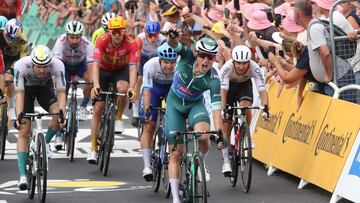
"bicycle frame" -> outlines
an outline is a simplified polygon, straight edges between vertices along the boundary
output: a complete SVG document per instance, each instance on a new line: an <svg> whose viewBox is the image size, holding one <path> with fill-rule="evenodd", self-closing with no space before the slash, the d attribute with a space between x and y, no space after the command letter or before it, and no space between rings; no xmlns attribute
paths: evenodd
<svg viewBox="0 0 360 203"><path fill-rule="evenodd" d="M29 146L29 157L34 155L38 153L35 146L37 146L37 144L39 141L39 136L46 136L43 134L42 121L40 118L31 117L31 129L32 129L30 137ZM37 161L38 161L37 159L33 159L32 175L36 175L37 169L38 171L37 165L38 167ZM47 166L47 171L49 171L49 167L47 159L46 158ZM28 113L27 115L29 115Z"/></svg>

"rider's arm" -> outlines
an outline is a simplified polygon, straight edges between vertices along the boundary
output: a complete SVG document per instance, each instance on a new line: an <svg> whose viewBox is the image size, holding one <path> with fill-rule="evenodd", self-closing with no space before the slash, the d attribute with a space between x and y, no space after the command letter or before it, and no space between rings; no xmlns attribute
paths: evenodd
<svg viewBox="0 0 360 203"><path fill-rule="evenodd" d="M145 112L149 107L151 102L151 89L153 88L154 66L153 68L150 62L153 60L150 60L144 64L144 68L143 79L143 85L144 95L143 100Z"/></svg>
<svg viewBox="0 0 360 203"><path fill-rule="evenodd" d="M102 38L98 39L95 46L94 54L94 58L95 64L94 62L93 68L91 72L91 76L93 84L93 88L100 88L99 77L100 66L101 60L103 56L104 52L103 43L100 43L101 39Z"/></svg>
<svg viewBox="0 0 360 203"><path fill-rule="evenodd" d="M218 78L214 78L209 84L210 93L211 101L211 108L215 126L215 129L223 129L223 121L221 113L221 104L220 85L220 81Z"/></svg>
<svg viewBox="0 0 360 203"><path fill-rule="evenodd" d="M134 41L130 44L131 48L129 59L129 74L130 84L130 88L135 89L135 87L137 79L137 67L136 65L139 59L139 51L137 45L138 44Z"/></svg>
<svg viewBox="0 0 360 203"><path fill-rule="evenodd" d="M220 75L221 96L221 105L222 109L224 109L226 105L226 99L229 87L229 83L230 81L229 76L232 71L233 67L232 60L229 60L221 67L219 75Z"/></svg>
<svg viewBox="0 0 360 203"><path fill-rule="evenodd" d="M55 57L52 61L52 64L54 64L55 70L54 74L56 82L56 92L59 109L59 110L63 110L64 113L66 109L66 89L65 72L65 68L63 62L56 58Z"/></svg>
<svg viewBox="0 0 360 203"><path fill-rule="evenodd" d="M53 48L53 56L61 60L63 59L63 51L64 47L63 46L62 40L64 40L62 36L59 38L58 38Z"/></svg>
<svg viewBox="0 0 360 203"><path fill-rule="evenodd" d="M261 72L261 70L258 64L257 65L254 61L250 61L250 65L252 76L255 80L255 81L257 88L258 91L261 98L261 102L262 106L269 105L269 101L268 96L266 89L265 80Z"/></svg>
<svg viewBox="0 0 360 203"><path fill-rule="evenodd" d="M86 57L87 63L93 63L94 61L94 47L84 36L83 38L85 45L86 43L86 48L85 53L86 51Z"/></svg>
<svg viewBox="0 0 360 203"><path fill-rule="evenodd" d="M23 113L24 102L24 98L25 92L24 87L25 89L24 81L25 83L24 76L24 72L21 70L25 70L27 68L22 63L23 60L20 59L20 60L16 62L14 66L14 70L16 74L15 81L15 97L16 103L15 107L16 113L17 118L18 116L22 111Z"/></svg>

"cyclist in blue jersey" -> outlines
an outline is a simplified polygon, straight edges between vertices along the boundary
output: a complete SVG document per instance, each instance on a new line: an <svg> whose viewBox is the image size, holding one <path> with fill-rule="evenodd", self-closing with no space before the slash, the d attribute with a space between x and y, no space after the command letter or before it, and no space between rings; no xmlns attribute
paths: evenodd
<svg viewBox="0 0 360 203"><path fill-rule="evenodd" d="M141 107L140 111L142 119L146 118L144 129L142 133L141 140L141 147L143 155L144 164L143 175L146 181L152 181L153 177L152 170L150 162L150 158L152 153L153 146L152 146L152 137L154 133L156 127L157 115L158 111L154 110L151 110L151 115L147 118L145 114L147 112L150 105L155 108L161 106L160 97L166 97L170 89L173 80L175 65L176 65L177 53L166 43L165 43L157 49L158 57L154 57L144 64L143 91L143 95L141 103Z"/></svg>
<svg viewBox="0 0 360 203"><path fill-rule="evenodd" d="M196 42L195 46L192 46L194 50L189 47L183 45L176 40L177 35L176 31L170 30L168 36L168 43L181 57L177 65L173 83L167 97L167 106L165 116L165 130L169 145L170 159L168 167L169 173L169 180L171 187L173 202L180 202L179 193L180 163L182 159L183 151L183 143L178 141L176 151L173 150L175 131L186 131L186 119L188 119L190 125L196 131L208 131L210 128L210 121L207 110L203 102L203 92L210 89L211 107L212 113L216 129L223 129L223 121L221 113L220 81L215 70L212 65L219 51L219 47L216 41L210 38L203 38ZM210 180L210 175L206 163L206 157L210 148L209 141L209 135L205 135L200 138L199 142L200 154L204 161L206 182ZM224 148L224 143L218 141L218 149Z"/></svg>

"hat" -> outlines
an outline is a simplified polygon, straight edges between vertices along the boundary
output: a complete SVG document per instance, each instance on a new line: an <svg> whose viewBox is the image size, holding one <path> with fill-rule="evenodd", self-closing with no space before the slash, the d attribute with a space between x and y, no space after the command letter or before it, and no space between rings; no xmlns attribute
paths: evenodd
<svg viewBox="0 0 360 203"><path fill-rule="evenodd" d="M274 32L272 35L272 37L273 41L274 41L279 44L282 44L283 39L280 35L280 32Z"/></svg>
<svg viewBox="0 0 360 203"><path fill-rule="evenodd" d="M301 26L296 24L295 21L294 16L294 12L292 9L286 16L283 20L282 23L282 27L287 31L291 33L296 33L301 32L305 29Z"/></svg>
<svg viewBox="0 0 360 203"><path fill-rule="evenodd" d="M176 6L172 4L168 3L170 4L167 4L163 7L161 12L161 16L167 16L175 14L177 11L178 13L178 10Z"/></svg>
<svg viewBox="0 0 360 203"><path fill-rule="evenodd" d="M291 4L289 3L284 3L274 9L274 13L277 14L279 14L283 16L286 16L291 9Z"/></svg>
<svg viewBox="0 0 360 203"><path fill-rule="evenodd" d="M221 31L225 30L225 26L223 21L220 21L216 23L212 26L211 31L212 31L218 34L223 34L223 32Z"/></svg>
<svg viewBox="0 0 360 203"><path fill-rule="evenodd" d="M227 5L226 3L225 8L228 8L231 13L236 13L236 9L234 5L234 0L230 1ZM236 0L239 1L239 5L243 5L246 4L245 0Z"/></svg>
<svg viewBox="0 0 360 203"><path fill-rule="evenodd" d="M223 13L215 9L210 9L210 10L207 15L211 20L218 21L222 21L224 18Z"/></svg>
<svg viewBox="0 0 360 203"><path fill-rule="evenodd" d="M262 10L267 8L264 4L260 3L254 3L250 4L248 3L243 6L243 11L244 11L243 13L245 18L249 20L250 20L250 19L255 11L257 11Z"/></svg>
<svg viewBox="0 0 360 203"><path fill-rule="evenodd" d="M324 9L329 10L331 9L333 4L334 4L334 0L315 0L316 4L320 7Z"/></svg>
<svg viewBox="0 0 360 203"><path fill-rule="evenodd" d="M268 20L266 12L262 11L255 11L247 24L248 27L253 30L263 30L268 28L272 26L271 22Z"/></svg>

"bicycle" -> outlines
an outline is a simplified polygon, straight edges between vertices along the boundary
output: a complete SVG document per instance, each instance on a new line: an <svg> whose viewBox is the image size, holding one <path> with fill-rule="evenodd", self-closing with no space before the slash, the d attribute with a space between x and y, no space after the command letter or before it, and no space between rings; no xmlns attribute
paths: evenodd
<svg viewBox="0 0 360 203"><path fill-rule="evenodd" d="M153 136L153 145L152 145L154 149L151 156L151 162L153 173L153 188L154 192L158 192L161 181L164 187L165 197L168 198L171 192L168 175L168 168L169 155L167 142L166 137L164 132L165 122L165 101L163 97L161 97L161 107L154 107L150 106L146 113L146 119L150 117L151 110L155 110L158 111L157 123L155 132Z"/></svg>
<svg viewBox="0 0 360 203"><path fill-rule="evenodd" d="M3 160L4 160L6 145L6 138L8 134L9 126L10 122L8 114L8 103L6 102L2 104L1 105L0 109L1 114L0 129L0 159ZM0 90L0 100L2 100L7 95L7 91L4 93ZM8 86L13 83L12 79L11 81L6 80L8 81L5 81L5 85L6 89L7 89Z"/></svg>
<svg viewBox="0 0 360 203"><path fill-rule="evenodd" d="M31 129L32 129L28 146L29 152L29 156L26 162L26 174L28 182L28 195L29 199L33 199L35 192L35 185L37 186L37 190L39 201L42 203L44 203L46 199L47 183L47 174L49 169L45 137L42 127L40 119L45 116L59 116L62 123L64 119L64 115L62 111L58 113L20 113L18 120L19 123L22 123L22 118L27 118L31 120Z"/></svg>
<svg viewBox="0 0 360 203"><path fill-rule="evenodd" d="M251 182L252 176L252 144L250 132L249 128L246 121L246 110L258 109L262 109L261 107L251 106L248 107L236 106L237 104L234 106L227 106L225 110L224 108L225 114L228 118L233 118L232 132L235 137L235 143L231 145L229 154L229 158L231 162L232 172L229 177L231 185L235 187L237 183L239 166L240 165L241 178L242 182L242 188L244 192L248 193L250 189ZM232 115L229 115L229 111L233 110L232 111Z"/></svg>
<svg viewBox="0 0 360 203"><path fill-rule="evenodd" d="M181 174L181 182L179 188L180 195L182 196L184 202L201 202L206 203L209 195L206 184L204 164L199 152L199 138L204 134L217 134L218 136L217 143L224 141L222 130L216 131L189 131L183 132L175 131L175 143L172 151L176 151L177 146L177 142L179 142L179 139L183 139L185 148L184 147L183 157L181 162L181 166L182 170L184 170ZM188 144L192 141L192 151L193 152L189 153L189 148ZM200 171L200 175L201 179L198 179L198 171ZM192 135L189 139L188 135ZM185 177L182 176L185 175Z"/></svg>
<svg viewBox="0 0 360 203"><path fill-rule="evenodd" d="M79 125L78 124L79 122L77 114L78 109L77 104L77 86L80 85L92 85L92 83L90 82L84 82L75 80L75 77L73 77L71 82L69 83L71 86L72 91L69 104L68 104L66 116L67 120L67 126L65 130L65 145L66 153L69 158L70 162L73 162L74 157L75 145L75 140L78 130Z"/></svg>
<svg viewBox="0 0 360 203"><path fill-rule="evenodd" d="M99 95L100 94L106 95L105 108L101 118L99 138L98 137L99 146L97 160L97 164L99 164L99 170L102 171L103 175L106 176L108 172L110 156L114 145L114 137L115 133L114 130L116 109L116 105L114 104L116 96L127 96L127 94L114 92L113 83L109 83L109 91L99 91ZM131 97L131 95L128 96Z"/></svg>

